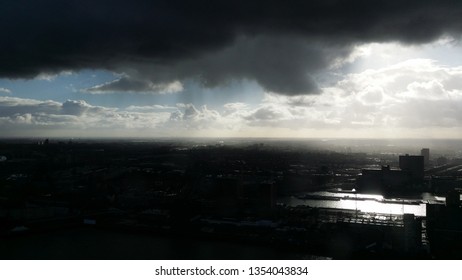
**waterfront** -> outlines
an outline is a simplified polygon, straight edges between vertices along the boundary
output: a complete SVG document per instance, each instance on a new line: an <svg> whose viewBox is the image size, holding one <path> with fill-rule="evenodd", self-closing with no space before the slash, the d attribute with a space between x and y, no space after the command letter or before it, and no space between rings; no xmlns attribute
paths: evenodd
<svg viewBox="0 0 462 280"><path fill-rule="evenodd" d="M280 198L277 202L290 206L304 205L317 208L329 208L340 209L357 210L363 212L368 212L384 214L391 214L398 215L408 213L418 216L426 216L426 204L423 202L444 203L444 198L436 196L426 193L422 193L421 198L405 199L400 200L396 199L386 199L381 195L362 194L338 192L319 191L319 192L302 193L294 196L288 196ZM303 199L302 197L307 197L307 199Z"/></svg>

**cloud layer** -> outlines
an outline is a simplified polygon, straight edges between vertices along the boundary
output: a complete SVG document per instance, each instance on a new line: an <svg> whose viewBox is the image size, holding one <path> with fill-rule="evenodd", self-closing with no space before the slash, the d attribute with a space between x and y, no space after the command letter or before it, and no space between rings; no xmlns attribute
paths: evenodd
<svg viewBox="0 0 462 280"><path fill-rule="evenodd" d="M174 106L155 104L143 106L130 106L126 108L113 108L91 105L81 100L68 100L62 103L54 101L44 101L6 96L0 96L0 126L2 130L2 136L17 136L52 135L65 137L69 136L145 136L149 137L178 136L214 136L329 137L430 137L442 138L462 137L462 67L443 66L430 59L412 59L394 65L347 75L331 87L322 88L322 93L318 95L289 96L267 93L261 103L255 105L243 103L228 103L216 108L179 103Z"/></svg>
<svg viewBox="0 0 462 280"><path fill-rule="evenodd" d="M118 136L119 132L127 136L139 129L154 128L161 122L167 119L170 114L166 112L135 112L127 110L97 106L93 106L82 100L68 100L63 103L52 101L44 101L11 97L0 97L0 125L2 137L9 137L24 136L31 137L38 136L42 137L47 136L72 137L97 136Z"/></svg>
<svg viewBox="0 0 462 280"><path fill-rule="evenodd" d="M267 91L290 95L322 92L317 81L318 75L344 59L348 60L354 46L366 42L398 41L407 44L418 44L432 41L443 35L460 36L462 29L462 1L433 1L410 0L368 1L319 0L311 1L200 1L170 0L148 1L97 0L84 3L76 0L66 1L51 0L39 1L16 0L2 2L0 12L0 31L2 38L0 49L0 76L11 78L33 78L45 73L49 75L68 70L103 69L126 74L123 78L114 82L88 89L95 93L118 91L152 92L167 93L181 90L180 84L186 79L196 79L205 87L212 87L237 79L245 78L255 80Z"/></svg>
<svg viewBox="0 0 462 280"><path fill-rule="evenodd" d="M11 92L9 89L0 87L0 94L10 94Z"/></svg>

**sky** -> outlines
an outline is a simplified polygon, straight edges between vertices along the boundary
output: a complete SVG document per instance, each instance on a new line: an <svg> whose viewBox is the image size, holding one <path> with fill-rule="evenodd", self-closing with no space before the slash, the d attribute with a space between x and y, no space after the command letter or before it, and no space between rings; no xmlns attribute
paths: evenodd
<svg viewBox="0 0 462 280"><path fill-rule="evenodd" d="M270 137L313 138L462 138L462 1L386 0L241 1L131 0L58 1L4 0L0 5L0 137Z"/></svg>

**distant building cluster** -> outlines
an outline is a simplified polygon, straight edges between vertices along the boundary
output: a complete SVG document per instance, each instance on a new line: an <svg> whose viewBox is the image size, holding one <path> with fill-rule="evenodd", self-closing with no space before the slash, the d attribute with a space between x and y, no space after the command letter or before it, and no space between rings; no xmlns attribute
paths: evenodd
<svg viewBox="0 0 462 280"><path fill-rule="evenodd" d="M361 175L358 180L358 189L360 192L375 193L382 194L396 191L417 190L422 190L424 185L424 168L425 156L421 155L410 155L406 154L406 155L399 156L399 169L392 169L390 165L382 166L382 168L378 170L372 169L363 169Z"/></svg>

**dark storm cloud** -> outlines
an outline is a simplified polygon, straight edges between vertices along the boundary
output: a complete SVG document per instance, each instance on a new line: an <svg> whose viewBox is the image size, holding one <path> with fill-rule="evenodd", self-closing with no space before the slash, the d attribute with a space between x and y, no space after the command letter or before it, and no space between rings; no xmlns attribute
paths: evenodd
<svg viewBox="0 0 462 280"><path fill-rule="evenodd" d="M52 0L36 1L13 0L0 2L0 76L12 78L32 78L41 73L57 73L63 70L104 69L127 74L133 80L109 86L108 90L125 90L127 85L144 86L148 83L163 84L190 78L198 79L206 86L212 87L234 79L246 78L257 80L266 90L287 94L314 93L318 89L315 80L316 75L336 61L346 56L355 44L375 41L398 41L411 44L429 42L445 34L459 36L462 30L462 1L389 0L385 1L374 0L350 1L333 0L303 1L184 1L179 0L149 1L94 0L90 1L74 0L66 1Z"/></svg>

